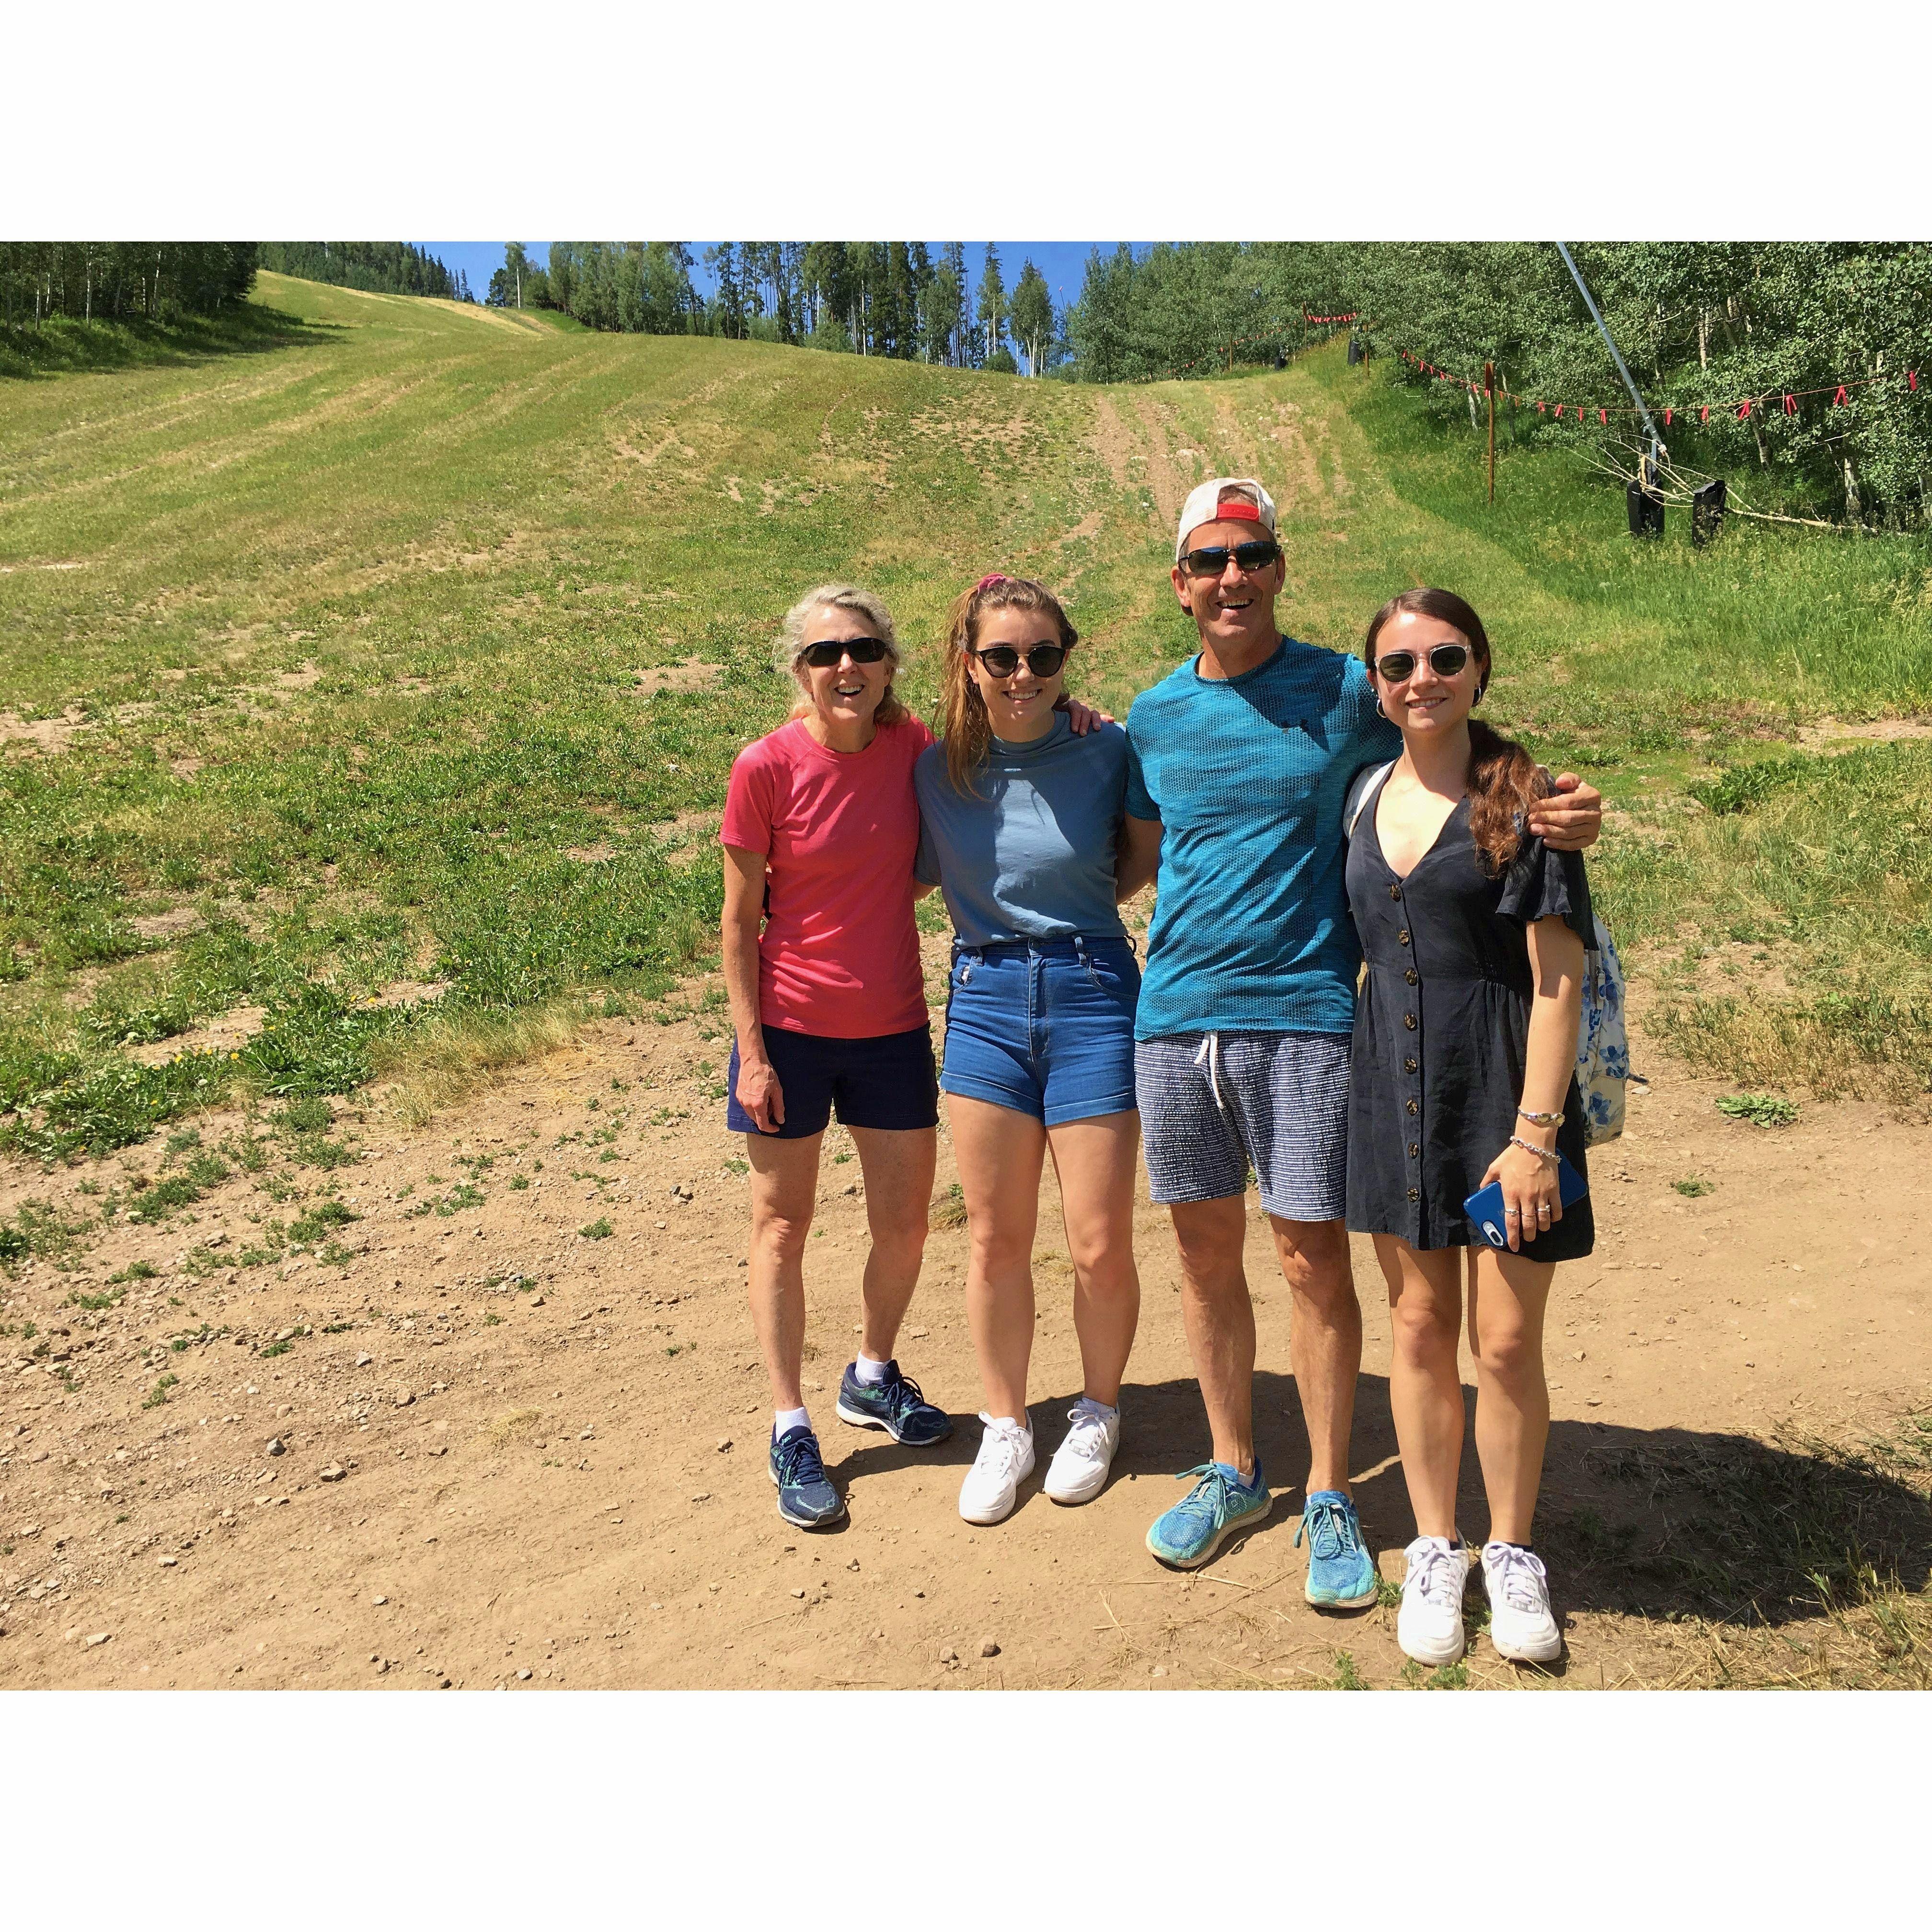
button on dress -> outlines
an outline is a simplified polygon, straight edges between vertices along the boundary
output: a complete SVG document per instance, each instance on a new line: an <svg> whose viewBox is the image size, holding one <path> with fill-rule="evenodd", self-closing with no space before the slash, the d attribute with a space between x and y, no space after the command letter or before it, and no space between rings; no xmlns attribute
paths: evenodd
<svg viewBox="0 0 1932 1932"><path fill-rule="evenodd" d="M1588 945L1594 928L1583 861L1526 835L1516 862L1496 878L1486 873L1470 830L1468 800L1460 801L1433 844L1404 879L1389 867L1375 828L1383 779L1366 800L1349 844L1346 871L1348 897L1366 962L1352 1039L1346 1224L1352 1232L1394 1234L1420 1250L1480 1244L1461 1205L1520 1124L1518 1120L1533 991L1526 927L1538 918L1561 915ZM1587 1256L1594 1244L1592 1202L1586 1196L1521 1251L1533 1259L1553 1262ZM1582 1100L1573 1076L1556 1144L1587 1180Z"/></svg>

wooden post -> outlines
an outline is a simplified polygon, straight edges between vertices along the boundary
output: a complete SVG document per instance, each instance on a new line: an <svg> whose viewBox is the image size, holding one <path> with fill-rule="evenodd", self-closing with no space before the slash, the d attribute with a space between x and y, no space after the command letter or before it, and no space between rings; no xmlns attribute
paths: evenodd
<svg viewBox="0 0 1932 1932"><path fill-rule="evenodd" d="M1488 401L1488 500L1492 505L1495 496L1496 472L1496 377L1493 362L1486 362L1484 367L1485 388Z"/></svg>

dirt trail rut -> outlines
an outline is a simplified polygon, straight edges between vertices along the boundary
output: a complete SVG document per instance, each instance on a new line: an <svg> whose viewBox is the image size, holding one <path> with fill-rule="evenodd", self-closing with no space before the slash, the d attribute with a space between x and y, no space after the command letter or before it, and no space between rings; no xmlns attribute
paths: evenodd
<svg viewBox="0 0 1932 1932"><path fill-rule="evenodd" d="M1181 1331L1174 1255L1163 1216L1143 1202L1137 1220L1145 1298L1114 1478L1092 1505L1059 1510L1031 1482L1006 1524L974 1529L956 1513L980 1400L961 1303L964 1236L936 1232L899 1353L959 1426L938 1451L916 1454L833 1417L865 1248L858 1164L830 1137L808 1266L808 1400L851 1514L842 1532L805 1536L777 1518L764 1465L768 1400L742 1304L746 1191L716 1095L727 1044L691 1019L606 1022L416 1134L370 1114L340 1195L358 1220L277 1264L238 1265L278 1208L241 1176L164 1226L120 1226L70 1272L36 1262L10 1286L0 1428L0 1685L1172 1685L1332 1682L1339 1649L1370 1683L1398 1679L1392 1611L1325 1618L1302 1603L1303 1554L1292 1546L1306 1445L1287 1364L1287 1302L1256 1220L1249 1257L1259 1308L1259 1448L1279 1499L1267 1523L1195 1579L1160 1570L1141 1538L1208 1445ZM1932 1379L1926 1270L1914 1244L1927 1132L1866 1107L1810 1106L1796 1126L1768 1133L1719 1116L1714 1084L1679 1074L1639 1046L1654 1084L1631 1105L1630 1132L1593 1162L1602 1251L1558 1276L1549 1348L1556 1419L1540 1528L1568 1631L1570 1683L1666 1683L1681 1670L1666 1586L1604 1553L1656 1516L1629 1470L1760 1437L1789 1417L1824 1433L1922 1406ZM1391 1552L1409 1534L1386 1396L1388 1322L1371 1256L1357 1244L1368 1344L1354 1437L1358 1496L1372 1544ZM1079 1382L1052 1180L1042 1206L1034 1414L1043 1469ZM0 1210L32 1196L79 1210L87 1172L0 1175ZM159 1270L99 1311L74 1304L140 1261ZM1473 1452L1466 1456L1466 1530L1484 1528ZM1516 1681L1479 1640L1471 1681ZM94 1172L156 1166L158 1143ZM1672 1186L1695 1172L1712 1191L1688 1198Z"/></svg>

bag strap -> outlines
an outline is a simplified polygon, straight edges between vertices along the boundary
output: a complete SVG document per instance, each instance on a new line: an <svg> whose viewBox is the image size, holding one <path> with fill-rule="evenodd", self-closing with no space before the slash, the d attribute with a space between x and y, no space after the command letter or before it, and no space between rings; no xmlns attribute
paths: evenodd
<svg viewBox="0 0 1932 1932"><path fill-rule="evenodd" d="M1345 836L1352 838L1364 808L1378 785L1394 770L1397 760L1391 760L1383 764L1365 771L1358 776L1345 802Z"/></svg>

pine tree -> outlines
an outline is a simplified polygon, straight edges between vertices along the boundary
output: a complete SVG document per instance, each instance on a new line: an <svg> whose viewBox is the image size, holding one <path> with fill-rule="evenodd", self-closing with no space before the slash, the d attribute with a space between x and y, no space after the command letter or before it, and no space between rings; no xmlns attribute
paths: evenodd
<svg viewBox="0 0 1932 1932"><path fill-rule="evenodd" d="M955 241L945 245L944 264L951 274L954 302L947 325L947 335L951 345L950 359L955 366L964 366L967 358L968 288L964 243Z"/></svg>
<svg viewBox="0 0 1932 1932"><path fill-rule="evenodd" d="M920 311L922 346L927 361L944 364L954 360L953 345L962 297L960 285L950 256L949 254L932 269L921 297Z"/></svg>
<svg viewBox="0 0 1932 1932"><path fill-rule="evenodd" d="M1001 266L995 245L989 242L986 247L985 263L978 290L976 314L985 332L985 356L991 356L1000 347L1007 316L1007 299L1001 273Z"/></svg>
<svg viewBox="0 0 1932 1932"><path fill-rule="evenodd" d="M908 259L910 292L908 310L909 341L905 354L931 361L926 340L926 322L927 294L933 278L934 269L926 244L916 242L908 245Z"/></svg>
<svg viewBox="0 0 1932 1932"><path fill-rule="evenodd" d="M738 251L734 244L724 242L706 250L704 264L712 272L717 286L714 305L721 332L732 339L742 339L746 332L746 308Z"/></svg>
<svg viewBox="0 0 1932 1932"><path fill-rule="evenodd" d="M1024 262L1012 299L1011 316L1013 333L1026 355L1029 374L1036 377L1042 374L1054 334L1054 311L1049 287L1037 267L1028 259Z"/></svg>

